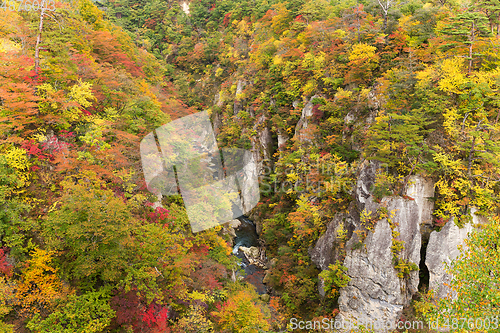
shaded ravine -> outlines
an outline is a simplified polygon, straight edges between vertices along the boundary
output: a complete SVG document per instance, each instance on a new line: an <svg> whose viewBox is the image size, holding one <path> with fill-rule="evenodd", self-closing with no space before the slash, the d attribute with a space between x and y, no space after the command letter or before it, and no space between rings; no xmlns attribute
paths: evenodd
<svg viewBox="0 0 500 333"><path fill-rule="evenodd" d="M257 293L260 295L267 293L267 288L263 281L265 273L264 269L255 265L250 264L243 252L239 249L240 246L247 247L260 247L259 239L254 222L249 219L245 216L242 216L237 219L242 223L235 230L236 237L232 240L234 244L232 253L242 260L241 266L244 270L244 274L236 274L237 278L242 277L244 281L246 281L255 286Z"/></svg>

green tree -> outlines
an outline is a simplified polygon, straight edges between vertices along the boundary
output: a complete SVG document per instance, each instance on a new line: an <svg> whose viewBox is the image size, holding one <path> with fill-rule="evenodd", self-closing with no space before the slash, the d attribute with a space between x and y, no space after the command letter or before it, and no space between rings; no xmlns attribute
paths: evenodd
<svg viewBox="0 0 500 333"><path fill-rule="evenodd" d="M425 142L425 135L432 131L428 126L432 121L420 110L416 109L404 114L400 114L395 112L381 112L376 119L376 123L369 128L366 149L366 153L368 159L377 160L383 163L386 167L393 168L397 167L407 176L406 181L411 174L423 169L427 163L426 157L432 151Z"/></svg>
<svg viewBox="0 0 500 333"><path fill-rule="evenodd" d="M484 38L492 35L488 27L488 18L483 13L475 11L466 11L449 18L447 24L438 32L445 35L446 44L442 45L442 48L446 50L453 50L457 49L459 55L462 53L461 48L466 48L467 58L469 60L468 69L468 73L472 72L474 59L481 55L475 48L478 42L484 41Z"/></svg>
<svg viewBox="0 0 500 333"><path fill-rule="evenodd" d="M49 214L42 223L44 237L49 248L62 251L62 255L60 264L66 276L79 280L82 286L87 283L93 284L99 279L103 281L118 281L123 273L123 269L128 266L127 254L128 244L131 240L132 215L129 207L121 198L116 196L94 173L88 171L75 178L71 177L62 182L64 193L61 199L62 204L59 209Z"/></svg>
<svg viewBox="0 0 500 333"><path fill-rule="evenodd" d="M346 273L347 272L347 268L337 260L338 261L334 264L329 265L328 269L323 271L318 276L324 280L324 286L325 292L328 296L333 298L337 296L340 288L347 286L347 285L351 279Z"/></svg>
<svg viewBox="0 0 500 333"><path fill-rule="evenodd" d="M477 0L476 5L477 9L483 13L488 18L489 22L489 27L492 34L493 34L495 30L496 25L496 35L498 36L500 33L500 0Z"/></svg>
<svg viewBox="0 0 500 333"><path fill-rule="evenodd" d="M43 320L38 313L28 322L27 327L31 330L38 333L67 333L80 332L84 333L103 332L106 327L110 324L115 315L115 311L109 306L109 296L104 288L95 292L90 292L79 296L75 295L69 296L68 301Z"/></svg>

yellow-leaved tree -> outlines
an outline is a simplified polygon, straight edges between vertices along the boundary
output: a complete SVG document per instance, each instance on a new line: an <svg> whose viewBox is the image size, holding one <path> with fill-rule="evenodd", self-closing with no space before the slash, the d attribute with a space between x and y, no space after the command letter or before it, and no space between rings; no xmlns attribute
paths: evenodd
<svg viewBox="0 0 500 333"><path fill-rule="evenodd" d="M16 294L17 304L20 308L19 314L23 316L30 316L36 313L45 313L52 308L57 300L66 297L70 292L69 288L65 286L58 276L58 270L52 263L54 252L37 248L31 252L31 259L27 260L26 262L16 289Z"/></svg>
<svg viewBox="0 0 500 333"><path fill-rule="evenodd" d="M229 296L226 302L216 311L212 312L212 314L217 320L218 332L223 333L223 332L254 333L265 331L270 329L270 325L267 320L271 314L262 312L263 308L258 306L258 298L256 293L251 288L253 287L246 287L234 290Z"/></svg>

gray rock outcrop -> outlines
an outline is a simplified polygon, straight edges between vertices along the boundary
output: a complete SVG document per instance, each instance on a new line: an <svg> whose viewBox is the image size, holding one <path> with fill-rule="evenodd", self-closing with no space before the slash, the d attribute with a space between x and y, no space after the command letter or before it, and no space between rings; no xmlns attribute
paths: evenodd
<svg viewBox="0 0 500 333"><path fill-rule="evenodd" d="M412 185L408 187L406 194L415 196L411 198L395 197L384 197L379 204L371 194L371 188L374 182L376 171L376 164L370 163L363 167L358 178L355 193L356 213L351 209L349 215L345 220L350 222L356 229L346 245L346 256L343 264L347 267L347 274L351 279L347 286L340 290L338 320L368 320L372 322L396 323L404 307L410 303L411 298L417 291L419 280L418 271L412 271L399 277L393 261L394 255L391 248L394 244L393 238L404 242L404 248L396 254L399 259L409 263L419 264L421 243L420 225L431 220L432 208L432 203L428 198L433 196L433 187L430 182L420 177L411 177ZM360 215L362 211L376 221L374 225L367 230L363 224ZM323 270L329 260L327 255L323 260L316 257L315 261ZM380 220L377 219L383 206L387 209L389 216ZM361 246L359 243L358 233L364 230L368 233ZM324 249L325 244L318 242L316 250ZM324 234L325 239L333 236ZM382 328L378 331L390 331Z"/></svg>
<svg viewBox="0 0 500 333"><path fill-rule="evenodd" d="M452 260L456 259L459 254L458 246L463 244L468 235L473 229L472 224L467 224L461 229L456 225L452 217L439 232L433 231L430 236L427 248L425 263L429 271L429 288L435 291L435 298L444 298L450 293L451 289L444 284L450 284L452 276L446 273L446 269L445 264L450 264ZM456 298L456 293L452 293L452 297Z"/></svg>
<svg viewBox="0 0 500 333"><path fill-rule="evenodd" d="M387 322L396 322L405 305L409 304L411 298L417 291L419 280L418 271L412 271L403 278L398 277L398 272L394 267L392 247L393 243L393 231L399 233L397 239L404 242L404 249L398 254L399 258L411 263L418 265L420 258L421 237L419 227L420 223L419 216L419 208L415 201L398 198L385 198L381 203L386 205L389 212L393 211L392 224L392 229L387 217L375 223L374 230L369 232L362 247L358 249L353 249L353 244L358 241L356 237L351 238L347 245L347 253L344 264L348 269L347 273L351 280L347 286L341 289L339 300L340 316L350 318L366 318L374 322L380 320Z"/></svg>
<svg viewBox="0 0 500 333"><path fill-rule="evenodd" d="M429 198L434 197L434 184L433 182L421 177L410 177L406 194L410 197L414 199L416 203L419 208L419 220L425 224L432 225L432 215L434 207L433 201L429 200Z"/></svg>
<svg viewBox="0 0 500 333"><path fill-rule="evenodd" d="M247 83L247 82L241 79L237 81L237 85L236 89L235 98L233 106L233 111L234 115L236 115L242 110L243 100L242 93Z"/></svg>
<svg viewBox="0 0 500 333"><path fill-rule="evenodd" d="M302 113L300 118L296 126L294 135L299 141L304 142L309 142L312 140L307 136L306 132L307 127L308 129L309 123L309 119L312 115L312 111L314 106L312 103L313 99L320 97L317 95L315 95L311 97L302 110Z"/></svg>

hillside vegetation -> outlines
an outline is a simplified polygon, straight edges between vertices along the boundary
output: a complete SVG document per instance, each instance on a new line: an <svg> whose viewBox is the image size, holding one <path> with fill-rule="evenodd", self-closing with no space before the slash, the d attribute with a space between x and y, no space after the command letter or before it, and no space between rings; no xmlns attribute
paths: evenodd
<svg viewBox="0 0 500 333"><path fill-rule="evenodd" d="M190 2L149 0L55 1L54 11L36 9L16 10L21 3L9 0L0 12L0 332L281 332L291 318L334 318L338 311L339 289L349 282L341 260L321 273L308 254L336 213L349 211L360 166L369 159L380 165L372 193L378 198L402 195L412 175L419 175L435 181L433 229L438 230L453 217L459 227L471 221L471 208L490 218L490 225L480 227L469 242L470 253L461 257L454 270L460 302L445 301L436 304L423 288L411 314L429 322L450 311L453 317L500 316L499 268L500 116L500 4L492 0L462 1L413 1L241 0L194 0ZM161 202L146 189L138 144L150 131L174 119L205 110L210 113L220 145L256 150L261 168L261 200L250 216L259 224L269 258L277 258L266 279L272 290L269 302L264 302L250 285L231 278L238 267L227 225L192 234L181 196L164 197ZM338 247L343 250L353 230L339 230ZM415 267L408 263L396 263L402 276ZM324 281L326 296L318 294L318 279ZM366 218L366 233L374 222ZM301 111L310 108L309 118Z"/></svg>

